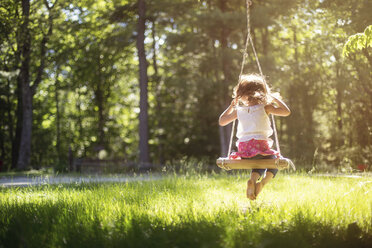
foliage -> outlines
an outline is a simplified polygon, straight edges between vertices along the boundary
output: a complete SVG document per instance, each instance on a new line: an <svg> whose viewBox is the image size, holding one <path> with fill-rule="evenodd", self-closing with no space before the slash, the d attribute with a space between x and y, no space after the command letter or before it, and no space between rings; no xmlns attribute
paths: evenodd
<svg viewBox="0 0 372 248"><path fill-rule="evenodd" d="M291 117L276 119L282 153L304 167L313 165L340 167L346 153L353 169L366 159L358 155L360 151L372 145L371 84L372 59L371 55L371 1L351 1L265 0L254 1L251 10L251 26L253 38L262 69L274 91L279 91L292 110ZM96 1L70 1L60 0L50 13L41 0L31 1L30 30L32 39L31 50L31 78L36 79L41 54L40 43L48 28L48 17L53 16L53 34L48 41L44 74L34 97L31 167L36 168L57 166L63 172L67 167L70 149L75 158L97 158L99 154L106 154L106 158L121 158L134 162L138 162L138 128L139 102L138 61L136 51L137 0ZM217 118L230 101L232 89L238 77L246 33L244 1L200 0L155 0L147 2L145 45L148 66L149 144L152 163L163 165L186 157L212 161L225 151L230 129L218 127ZM0 10L1 27L0 40L0 159L7 169L11 169L17 156L21 114L19 107L21 92L17 79L21 64L19 41L22 22L20 2L4 1ZM257 72L258 68L250 49L244 72Z"/></svg>
<svg viewBox="0 0 372 248"><path fill-rule="evenodd" d="M363 33L359 33L351 36L348 39L348 40L344 46L342 52L343 56L347 56L351 53L356 53L354 52L360 51L364 49L368 49L368 47L372 47L372 25L369 25L364 31Z"/></svg>

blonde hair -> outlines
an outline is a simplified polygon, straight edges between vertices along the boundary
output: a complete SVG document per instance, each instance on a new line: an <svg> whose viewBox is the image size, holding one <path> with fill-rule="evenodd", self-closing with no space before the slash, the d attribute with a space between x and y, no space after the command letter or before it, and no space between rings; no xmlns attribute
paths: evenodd
<svg viewBox="0 0 372 248"><path fill-rule="evenodd" d="M233 94L233 98L241 99L243 96L247 96L250 103L257 104L262 104L266 105L272 102L270 95L270 88L267 86L265 78L263 76L256 74L247 74L240 76L238 84L234 87Z"/></svg>

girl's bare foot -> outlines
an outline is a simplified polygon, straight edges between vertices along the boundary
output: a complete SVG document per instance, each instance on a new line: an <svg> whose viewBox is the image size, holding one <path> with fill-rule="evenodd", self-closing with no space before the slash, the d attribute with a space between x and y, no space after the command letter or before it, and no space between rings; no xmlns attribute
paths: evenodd
<svg viewBox="0 0 372 248"><path fill-rule="evenodd" d="M257 182L255 189L255 196L257 197L260 192L262 191L263 185L262 181L258 183Z"/></svg>
<svg viewBox="0 0 372 248"><path fill-rule="evenodd" d="M247 186L247 192L246 190L247 198L249 198L250 200L254 200L256 199L255 190L256 190L255 187L256 186L254 181L250 179L249 181L248 179Z"/></svg>

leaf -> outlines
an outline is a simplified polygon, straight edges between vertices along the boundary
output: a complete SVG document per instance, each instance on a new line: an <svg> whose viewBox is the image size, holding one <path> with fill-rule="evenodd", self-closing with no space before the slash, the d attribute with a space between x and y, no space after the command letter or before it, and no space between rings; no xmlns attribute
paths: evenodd
<svg viewBox="0 0 372 248"><path fill-rule="evenodd" d="M366 37L366 47L372 47L372 25L370 25L365 29L364 33Z"/></svg>
<svg viewBox="0 0 372 248"><path fill-rule="evenodd" d="M0 76L10 79L13 77L18 76L18 75L20 71L18 68L17 70L8 72L6 71L0 71Z"/></svg>
<svg viewBox="0 0 372 248"><path fill-rule="evenodd" d="M366 37L364 33L358 33L349 37L347 43L344 45L343 50L343 56L348 56L350 52L351 53L355 53L354 52L362 50L365 46L366 42Z"/></svg>
<svg viewBox="0 0 372 248"><path fill-rule="evenodd" d="M360 51L368 47L372 47L372 25L370 25L365 29L364 33L358 33L353 35L349 37L347 42L346 43L343 48L342 54L345 58L346 57L351 53L356 53L354 52Z"/></svg>

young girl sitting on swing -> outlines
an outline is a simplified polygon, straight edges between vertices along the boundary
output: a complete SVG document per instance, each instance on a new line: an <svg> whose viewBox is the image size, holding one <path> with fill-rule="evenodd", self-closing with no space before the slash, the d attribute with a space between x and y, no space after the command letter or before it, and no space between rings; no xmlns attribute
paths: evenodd
<svg viewBox="0 0 372 248"><path fill-rule="evenodd" d="M279 98L279 94L271 94L269 89L266 85L265 79L261 76L255 74L241 75L238 83L233 92L233 99L230 105L221 115L219 119L219 125L224 126L238 118L237 141L238 152L231 153L229 159L243 159L247 158L260 159L267 158L272 159L279 158L280 154L271 148L273 141L269 138L273 133L268 115L271 114L281 116L289 116L290 110L286 104ZM261 191L265 184L275 177L278 169L252 169L251 176L247 183L247 197L251 200L255 200L257 196ZM262 178L260 182L257 181Z"/></svg>

